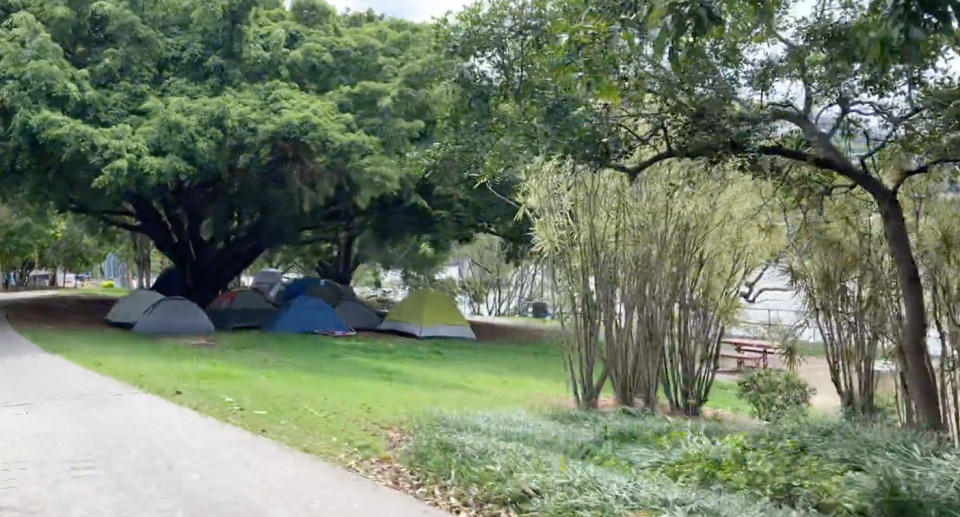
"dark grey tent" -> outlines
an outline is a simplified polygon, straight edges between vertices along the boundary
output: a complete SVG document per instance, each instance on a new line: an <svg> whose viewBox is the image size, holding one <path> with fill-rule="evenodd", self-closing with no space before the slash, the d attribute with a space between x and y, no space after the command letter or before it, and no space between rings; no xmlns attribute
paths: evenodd
<svg viewBox="0 0 960 517"><path fill-rule="evenodd" d="M337 302L348 301L356 301L357 297L353 289L350 285L340 284L331 280L325 279L321 281L322 285L326 286L335 292L336 300Z"/></svg>
<svg viewBox="0 0 960 517"><path fill-rule="evenodd" d="M193 302L181 297L167 297L156 302L147 309L133 328L134 332L149 334L186 335L205 334L215 332L214 326L203 310Z"/></svg>
<svg viewBox="0 0 960 517"><path fill-rule="evenodd" d="M339 284L330 280L325 279L307 285L305 292L310 295L322 299L332 306L336 306L342 302L347 301L356 301L357 299L352 287Z"/></svg>
<svg viewBox="0 0 960 517"><path fill-rule="evenodd" d="M381 321L380 317L371 309L362 303L355 301L343 301L337 305L334 311L336 316L347 325L355 330L374 330L380 325Z"/></svg>
<svg viewBox="0 0 960 517"><path fill-rule="evenodd" d="M272 317L276 309L264 296L258 289L243 289L226 292L222 294L208 306L207 313L216 328L228 330L246 328L260 328Z"/></svg>
<svg viewBox="0 0 960 517"><path fill-rule="evenodd" d="M153 291L147 290L138 290L117 301L106 316L105 321L111 325L129 328L135 325L146 310L156 302L163 299L163 295Z"/></svg>
<svg viewBox="0 0 960 517"><path fill-rule="evenodd" d="M305 290L305 293L316 298L319 298L323 300L328 304L332 306L336 305L340 301L340 291L335 287L321 282L312 283L308 285Z"/></svg>

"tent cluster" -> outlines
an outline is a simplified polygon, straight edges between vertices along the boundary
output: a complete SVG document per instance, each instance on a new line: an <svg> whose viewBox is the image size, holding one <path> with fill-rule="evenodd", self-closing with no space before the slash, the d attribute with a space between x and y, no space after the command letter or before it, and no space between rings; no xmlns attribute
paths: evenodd
<svg viewBox="0 0 960 517"><path fill-rule="evenodd" d="M193 302L185 298L174 296L166 297L154 291L138 290L118 301L104 319L112 325L129 328L138 333L175 335L180 334L206 334L214 332L215 328L205 312Z"/></svg>
<svg viewBox="0 0 960 517"><path fill-rule="evenodd" d="M104 319L110 324L127 328L139 333L164 335L191 335L212 333L215 329L229 330L262 328L270 332L323 334L336 336L353 334L357 331L381 331L402 333L420 338L437 337L475 338L470 326L451 299L441 293L430 290L416 290L392 309L382 321L378 314L359 301L351 288L331 281L309 277L301 278L285 284L277 270L265 270L255 275L252 289L241 289L224 292L204 310L188 299L177 296L164 296L155 290L139 290L119 300ZM162 275L158 281L175 281L175 275Z"/></svg>

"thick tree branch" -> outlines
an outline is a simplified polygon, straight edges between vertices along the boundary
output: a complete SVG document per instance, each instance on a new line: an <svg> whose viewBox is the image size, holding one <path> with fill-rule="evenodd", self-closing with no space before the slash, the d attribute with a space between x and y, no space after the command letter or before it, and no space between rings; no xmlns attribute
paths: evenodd
<svg viewBox="0 0 960 517"><path fill-rule="evenodd" d="M948 158L941 158L924 164L912 169L902 171L895 183L892 190L896 192L904 183L910 177L927 173L934 168L941 165L960 163L960 157L950 157Z"/></svg>
<svg viewBox="0 0 960 517"><path fill-rule="evenodd" d="M749 292L741 293L741 298L748 303L756 303L761 295L768 292L792 292L793 288L787 287L772 286L768 287L763 287Z"/></svg>
<svg viewBox="0 0 960 517"><path fill-rule="evenodd" d="M846 156L838 150L827 134L822 131L808 119L799 114L787 111L778 110L770 113L771 120L779 120L791 123L801 130L806 141L813 147L819 151L820 155L814 155L801 151L775 146L768 146L760 149L765 154L783 157L799 161L805 161L819 168L833 171L851 180L874 196L880 196L886 194L888 190L884 184L877 178L855 167Z"/></svg>
<svg viewBox="0 0 960 517"><path fill-rule="evenodd" d="M143 233L143 226L132 224L129 222L116 219L116 217L136 217L133 212L121 210L93 210L83 206L73 201L69 206L69 210L75 213L92 217L106 224L129 231L137 233Z"/></svg>
<svg viewBox="0 0 960 517"><path fill-rule="evenodd" d="M672 150L668 150L659 153L633 166L628 166L621 164L610 164L609 167L614 170L628 174L633 181L638 174L656 164L679 156Z"/></svg>

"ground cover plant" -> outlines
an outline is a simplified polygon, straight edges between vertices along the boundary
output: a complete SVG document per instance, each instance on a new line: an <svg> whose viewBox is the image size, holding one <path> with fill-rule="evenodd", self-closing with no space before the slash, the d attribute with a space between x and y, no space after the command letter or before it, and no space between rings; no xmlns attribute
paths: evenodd
<svg viewBox="0 0 960 517"><path fill-rule="evenodd" d="M958 515L960 503L960 453L928 436L880 426L865 427L842 421L790 420L776 425L745 427L700 420L670 419L637 412L585 412L563 411L543 414L521 413L434 415L421 422L401 459L417 474L451 492L457 498L525 514L570 515L702 515Z"/></svg>

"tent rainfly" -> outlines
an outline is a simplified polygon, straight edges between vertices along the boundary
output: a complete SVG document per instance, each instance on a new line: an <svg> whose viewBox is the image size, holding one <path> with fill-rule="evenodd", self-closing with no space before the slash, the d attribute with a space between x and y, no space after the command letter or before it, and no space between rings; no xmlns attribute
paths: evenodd
<svg viewBox="0 0 960 517"><path fill-rule="evenodd" d="M336 317L332 308L321 299L303 295L298 297L281 309L265 327L268 331L280 333L309 333L339 336L355 334L352 330Z"/></svg>
<svg viewBox="0 0 960 517"><path fill-rule="evenodd" d="M255 289L242 289L223 293L207 307L207 313L216 328L228 330L247 328L260 328L271 318L276 311L275 307L269 303L262 293Z"/></svg>
<svg viewBox="0 0 960 517"><path fill-rule="evenodd" d="M152 290L138 290L118 300L113 306L105 318L106 322L111 325L128 328L134 326L148 308L158 301L164 298L164 296Z"/></svg>
<svg viewBox="0 0 960 517"><path fill-rule="evenodd" d="M412 335L419 338L436 337L446 337L472 339L477 339L469 324L451 299L445 295L434 290L426 289L420 289L412 292L401 302L394 307L379 326L377 330L398 332Z"/></svg>
<svg viewBox="0 0 960 517"><path fill-rule="evenodd" d="M320 283L333 291L335 298L335 302L338 303L346 301L356 301L357 297L352 287L348 284L340 284L331 280L325 279Z"/></svg>
<svg viewBox="0 0 960 517"><path fill-rule="evenodd" d="M258 290L265 295L269 295L272 289L278 284L282 283L282 274L277 269L264 269L254 275L251 288Z"/></svg>
<svg viewBox="0 0 960 517"><path fill-rule="evenodd" d="M343 301L337 305L334 311L336 316L347 325L355 330L375 330L381 322L380 317L371 309L362 303L355 301Z"/></svg>
<svg viewBox="0 0 960 517"><path fill-rule="evenodd" d="M314 277L301 277L287 283L283 284L283 288L274 301L281 303L288 303L300 296L308 294L308 289L321 285L321 279Z"/></svg>
<svg viewBox="0 0 960 517"><path fill-rule="evenodd" d="M184 335L206 334L215 332L214 326L203 310L193 302L181 297L165 297L149 307L133 328L134 332L149 334Z"/></svg>

